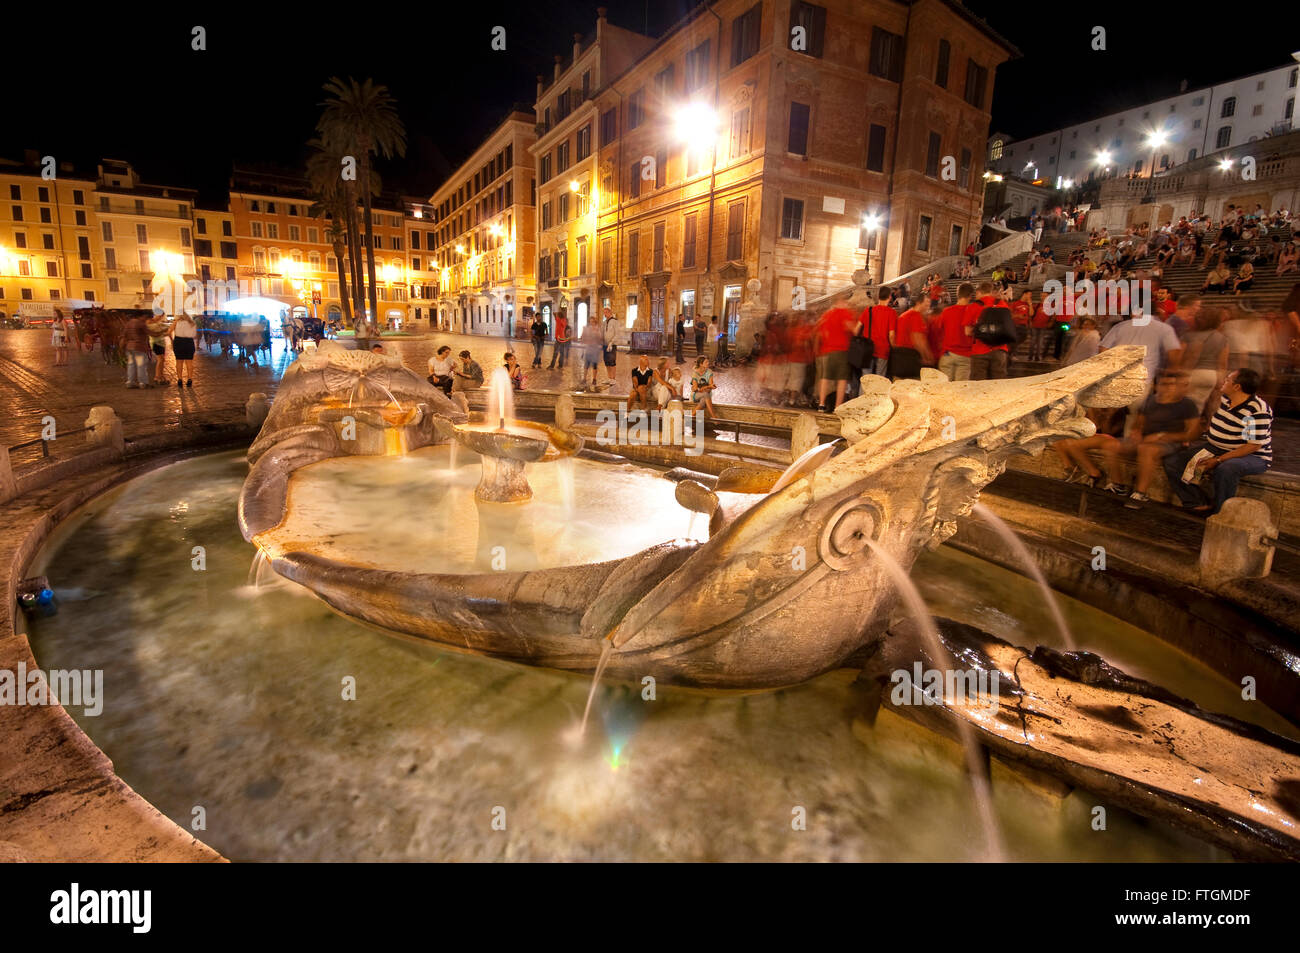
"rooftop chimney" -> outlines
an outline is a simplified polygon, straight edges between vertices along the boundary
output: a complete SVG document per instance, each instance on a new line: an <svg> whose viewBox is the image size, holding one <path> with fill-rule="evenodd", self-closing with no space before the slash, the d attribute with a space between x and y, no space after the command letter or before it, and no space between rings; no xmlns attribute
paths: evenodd
<svg viewBox="0 0 1300 953"><path fill-rule="evenodd" d="M573 49L573 61L576 63L581 51L581 43L583 36L581 33L574 33L573 36L574 40Z"/></svg>
<svg viewBox="0 0 1300 953"><path fill-rule="evenodd" d="M561 72L562 56L557 53L554 57L554 66L553 81L558 82Z"/></svg>
<svg viewBox="0 0 1300 953"><path fill-rule="evenodd" d="M537 74L536 79L536 100L540 102L544 88L544 78L542 74Z"/></svg>

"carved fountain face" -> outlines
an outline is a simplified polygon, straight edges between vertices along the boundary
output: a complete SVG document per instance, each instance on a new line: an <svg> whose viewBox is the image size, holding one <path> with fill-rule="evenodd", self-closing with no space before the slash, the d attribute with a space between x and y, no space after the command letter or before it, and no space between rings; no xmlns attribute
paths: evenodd
<svg viewBox="0 0 1300 953"><path fill-rule="evenodd" d="M486 423L457 425L453 429L457 441L480 455L484 474L474 496L481 502L506 503L526 502L532 498L532 490L526 478L524 464L534 462L549 462L578 453L583 444L581 437L538 423L514 419L513 386L506 368L498 368L491 377Z"/></svg>

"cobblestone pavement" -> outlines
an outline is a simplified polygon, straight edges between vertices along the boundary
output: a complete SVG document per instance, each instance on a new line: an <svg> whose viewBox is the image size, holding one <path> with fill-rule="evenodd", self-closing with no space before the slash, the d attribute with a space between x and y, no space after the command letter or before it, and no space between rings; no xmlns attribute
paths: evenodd
<svg viewBox="0 0 1300 953"><path fill-rule="evenodd" d="M122 418L127 438L164 430L234 422L243 418L245 401L252 392L273 394L281 374L292 358L275 337L270 364L254 368L239 364L235 358L200 351L195 360L194 388L178 389L174 382L174 364L169 353L166 357L170 385L144 390L125 389L125 368L105 364L99 352L71 353L68 367L55 367L50 331L44 329L0 330L0 442L9 447L40 437L43 417L53 415L59 433L81 428L91 406L108 405ZM383 338L385 349L400 356L406 365L424 374L438 346L449 345L455 354L467 347L488 374L502 363L506 349L514 351L526 373L526 387L543 390L575 390L581 386L581 350L571 349L572 359L564 369L549 369L553 346L545 345L541 369L532 368L532 343L499 337L436 332L420 336ZM767 404L759 385L756 365L717 370L715 404ZM1275 470L1300 474L1300 421L1278 420L1274 435ZM619 352L614 385L602 392L626 396L635 359L625 352ZM40 456L40 447L12 452L15 466ZM693 346L686 347L683 376L688 378L695 355ZM600 381L607 380L606 368L598 367Z"/></svg>

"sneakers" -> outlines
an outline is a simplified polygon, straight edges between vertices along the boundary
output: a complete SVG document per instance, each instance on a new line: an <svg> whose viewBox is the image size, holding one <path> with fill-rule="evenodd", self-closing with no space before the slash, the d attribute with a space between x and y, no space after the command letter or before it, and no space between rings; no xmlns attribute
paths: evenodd
<svg viewBox="0 0 1300 953"><path fill-rule="evenodd" d="M1129 496L1125 503L1126 507L1132 509L1138 509L1141 505L1150 501L1149 495L1138 491L1133 491Z"/></svg>

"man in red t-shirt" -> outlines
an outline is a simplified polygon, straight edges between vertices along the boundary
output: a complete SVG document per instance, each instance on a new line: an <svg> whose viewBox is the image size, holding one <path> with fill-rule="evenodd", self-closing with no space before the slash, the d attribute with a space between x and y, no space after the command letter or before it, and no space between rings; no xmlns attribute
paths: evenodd
<svg viewBox="0 0 1300 953"><path fill-rule="evenodd" d="M1033 291L1027 290L1020 295L1018 300L1009 305L1016 326L1017 334L1016 348L1029 337L1030 327L1034 312Z"/></svg>
<svg viewBox="0 0 1300 953"><path fill-rule="evenodd" d="M987 345L972 336L970 376L970 380L1002 379L1008 376L1009 347L1005 344L994 346ZM982 281L976 290L977 298L967 307L966 318L973 326L977 321L984 308L1006 304L995 293L992 281Z"/></svg>
<svg viewBox="0 0 1300 953"><path fill-rule="evenodd" d="M856 316L847 306L847 296L842 296L818 320L815 336L816 369L819 409L823 412L830 412L834 407L827 407L827 395L833 383L836 390L835 407L843 402L850 373L848 362L849 341L860 325Z"/></svg>
<svg viewBox="0 0 1300 953"><path fill-rule="evenodd" d="M893 378L919 379L921 366L933 362L927 338L927 329L921 303L916 302L899 316L896 327L890 334L891 346L889 376Z"/></svg>
<svg viewBox="0 0 1300 953"><path fill-rule="evenodd" d="M966 321L966 313L974 295L974 286L969 282L960 284L957 293L957 302L943 311L938 319L941 329L940 336L938 368L951 380L968 380L970 376L970 356L972 343L973 321Z"/></svg>
<svg viewBox="0 0 1300 953"><path fill-rule="evenodd" d="M871 304L859 315L859 321L864 328L864 332L873 342L873 357L872 366L863 370L867 372L882 376L887 376L890 347L889 338L897 323L898 315L895 309L886 304ZM882 293L889 293L882 287Z"/></svg>

